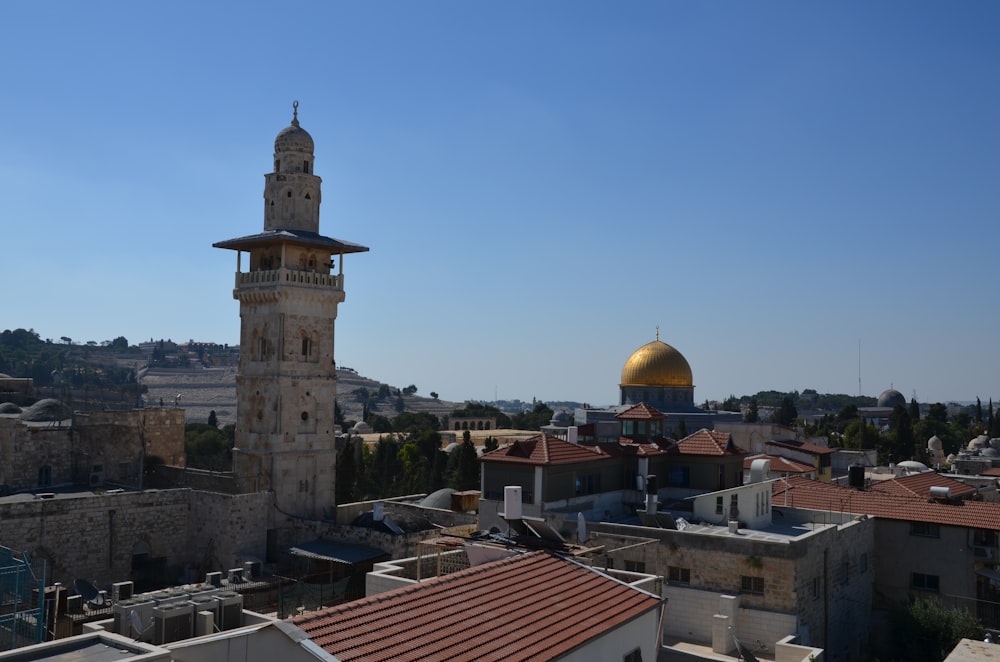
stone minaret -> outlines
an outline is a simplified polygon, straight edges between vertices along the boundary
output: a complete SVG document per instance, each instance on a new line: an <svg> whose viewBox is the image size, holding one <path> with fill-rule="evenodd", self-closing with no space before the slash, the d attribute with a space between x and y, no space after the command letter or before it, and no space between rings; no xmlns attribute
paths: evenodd
<svg viewBox="0 0 1000 662"><path fill-rule="evenodd" d="M299 126L295 101L292 123L277 135L274 145L274 172L264 176L264 232L213 244L237 252L237 269L233 297L240 302L241 327L234 462L237 484L242 492L273 491L277 510L291 515L313 519L332 518L335 495L335 430L336 369L334 359L334 328L338 304L344 300L343 255L368 251L367 247L319 235L320 178L313 174L314 144L311 135ZM249 269L241 269L245 252Z"/></svg>

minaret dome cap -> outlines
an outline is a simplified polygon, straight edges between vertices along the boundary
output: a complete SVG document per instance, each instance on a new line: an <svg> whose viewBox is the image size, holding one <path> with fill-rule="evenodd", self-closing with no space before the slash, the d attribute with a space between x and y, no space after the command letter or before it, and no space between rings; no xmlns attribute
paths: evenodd
<svg viewBox="0 0 1000 662"><path fill-rule="evenodd" d="M304 153L312 156L314 152L314 142L310 134L305 130L301 128L297 117L298 101L293 102L293 118L291 124L280 132L275 138L274 151L276 155L281 153L294 152Z"/></svg>

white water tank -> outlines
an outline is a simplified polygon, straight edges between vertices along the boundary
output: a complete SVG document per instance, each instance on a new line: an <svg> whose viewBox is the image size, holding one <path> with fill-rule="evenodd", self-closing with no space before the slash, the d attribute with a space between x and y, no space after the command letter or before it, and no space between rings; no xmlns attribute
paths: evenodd
<svg viewBox="0 0 1000 662"><path fill-rule="evenodd" d="M770 460L766 458L760 458L752 461L750 471L750 483L758 483L763 482L768 475L770 470Z"/></svg>

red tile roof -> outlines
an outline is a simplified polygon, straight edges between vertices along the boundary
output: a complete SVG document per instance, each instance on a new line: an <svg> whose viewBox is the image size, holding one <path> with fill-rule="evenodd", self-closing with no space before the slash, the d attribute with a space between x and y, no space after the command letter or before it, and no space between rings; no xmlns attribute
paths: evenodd
<svg viewBox="0 0 1000 662"><path fill-rule="evenodd" d="M722 432L712 431L703 428L679 441L675 447L675 452L685 455L720 456L745 455L748 451L740 448L735 445L730 434Z"/></svg>
<svg viewBox="0 0 1000 662"><path fill-rule="evenodd" d="M755 460L762 459L770 460L770 471L776 473L811 473L815 472L815 467L794 461L780 456L764 455L755 455L744 458L743 464L745 470L749 470L752 464Z"/></svg>
<svg viewBox="0 0 1000 662"><path fill-rule="evenodd" d="M660 598L623 584L594 570L546 552L534 552L504 559L290 619L316 644L343 662L411 662L507 660L540 661L558 658L590 640L660 606Z"/></svg>
<svg viewBox="0 0 1000 662"><path fill-rule="evenodd" d="M863 490L797 477L791 477L787 480L778 480L772 483L772 502L774 506L785 506L869 515L885 519L931 523L981 529L1000 530L1000 504L976 501L958 500L943 502L906 494L907 488L892 487L879 489L879 483ZM786 502L786 481L788 486Z"/></svg>
<svg viewBox="0 0 1000 662"><path fill-rule="evenodd" d="M872 485L870 489L883 491L887 493L926 499L930 497L930 488L935 486L942 487L948 487L952 498L959 499L964 499L976 494L977 489L941 474L932 471L928 471L896 478L891 480L881 481Z"/></svg>
<svg viewBox="0 0 1000 662"><path fill-rule="evenodd" d="M600 460L610 458L599 447L574 444L553 436L541 434L523 440L517 441L506 447L495 450L480 457L481 461L490 461L536 465L568 464Z"/></svg>
<svg viewBox="0 0 1000 662"><path fill-rule="evenodd" d="M615 415L615 418L621 420L662 420L668 417L656 409L644 403L639 403L622 412Z"/></svg>
<svg viewBox="0 0 1000 662"><path fill-rule="evenodd" d="M824 447L813 444L774 440L766 441L766 445L772 445L815 455L827 455L835 453L836 449Z"/></svg>

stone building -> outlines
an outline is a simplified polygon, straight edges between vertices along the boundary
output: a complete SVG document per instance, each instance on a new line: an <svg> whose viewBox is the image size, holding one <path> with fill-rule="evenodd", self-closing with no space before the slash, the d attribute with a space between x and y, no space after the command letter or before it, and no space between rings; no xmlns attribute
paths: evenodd
<svg viewBox="0 0 1000 662"><path fill-rule="evenodd" d="M339 303L345 300L343 264L345 254L367 251L367 247L318 234L322 179L314 174L314 141L298 122L296 101L291 124L280 132L274 142L274 172L265 175L263 232L215 243L214 246L237 252L237 268L233 297L240 302L241 329L237 387L237 413L234 469L241 492L273 491L277 509L293 515L314 519L332 518L335 490L335 435L334 412L337 389L334 353L334 327ZM243 271L243 253L247 254L247 271Z"/></svg>
<svg viewBox="0 0 1000 662"><path fill-rule="evenodd" d="M176 408L149 408L137 410L94 412L74 412L69 419L58 414L54 420L29 421L16 414L0 414L0 492L11 493L28 490L44 490L59 486L75 485L98 489L123 487L142 488L145 463L153 458L180 467L184 467L184 411Z"/></svg>

